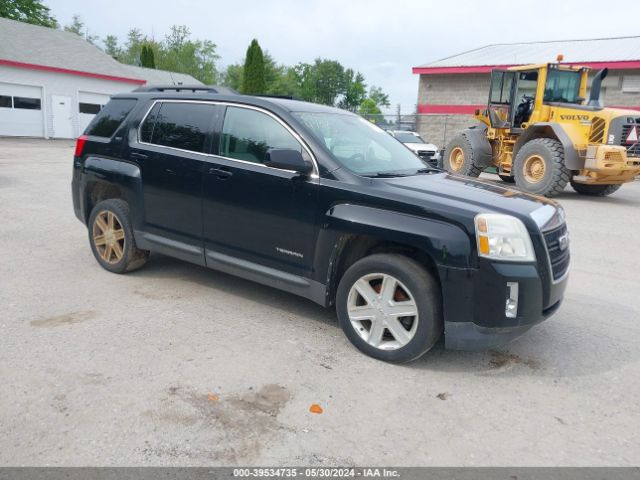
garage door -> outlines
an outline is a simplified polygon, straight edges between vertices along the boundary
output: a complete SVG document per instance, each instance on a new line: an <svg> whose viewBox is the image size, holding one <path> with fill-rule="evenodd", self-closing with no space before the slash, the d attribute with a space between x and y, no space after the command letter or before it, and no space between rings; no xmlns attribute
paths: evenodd
<svg viewBox="0 0 640 480"><path fill-rule="evenodd" d="M43 137L44 133L42 90L40 87L4 83L0 82L0 136L24 136Z"/></svg>
<svg viewBox="0 0 640 480"><path fill-rule="evenodd" d="M109 101L110 97L109 95L87 92L79 92L78 114L79 122L79 131L82 133L94 117L104 106Z"/></svg>

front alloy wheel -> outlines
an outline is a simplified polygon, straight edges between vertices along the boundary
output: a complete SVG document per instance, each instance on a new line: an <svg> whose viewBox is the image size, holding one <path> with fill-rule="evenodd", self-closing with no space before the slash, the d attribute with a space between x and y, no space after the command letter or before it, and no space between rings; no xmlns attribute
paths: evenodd
<svg viewBox="0 0 640 480"><path fill-rule="evenodd" d="M415 360L432 348L442 334L443 328L440 288L434 276L418 261L398 253L377 253L362 258L349 267L340 280L336 294L336 310L340 324L346 336L359 350L372 357L389 362L402 363Z"/></svg>
<svg viewBox="0 0 640 480"><path fill-rule="evenodd" d="M371 346L384 350L393 350L406 346L414 337L418 326L419 318L418 310L413 296L407 287L395 277L387 274L373 273L364 276L357 280L349 292L347 308L350 322L358 335Z"/></svg>

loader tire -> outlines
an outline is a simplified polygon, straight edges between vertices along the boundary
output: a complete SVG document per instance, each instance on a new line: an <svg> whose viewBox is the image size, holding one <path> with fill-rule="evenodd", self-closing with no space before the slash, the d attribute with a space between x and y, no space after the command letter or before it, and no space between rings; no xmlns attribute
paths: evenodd
<svg viewBox="0 0 640 480"><path fill-rule="evenodd" d="M450 172L477 178L485 167L479 167L474 164L474 154L471 143L464 135L460 134L453 138L449 143L446 149L442 160L443 164L443 168Z"/></svg>
<svg viewBox="0 0 640 480"><path fill-rule="evenodd" d="M590 185L574 183L572 179L571 184L572 188L578 193L584 195L595 196L602 197L607 196L617 191L621 186L621 184L597 185Z"/></svg>
<svg viewBox="0 0 640 480"><path fill-rule="evenodd" d="M524 144L516 155L512 169L517 187L529 193L550 197L558 196L565 188L571 177L571 172L564 164L564 148L558 140L550 138L536 138Z"/></svg>

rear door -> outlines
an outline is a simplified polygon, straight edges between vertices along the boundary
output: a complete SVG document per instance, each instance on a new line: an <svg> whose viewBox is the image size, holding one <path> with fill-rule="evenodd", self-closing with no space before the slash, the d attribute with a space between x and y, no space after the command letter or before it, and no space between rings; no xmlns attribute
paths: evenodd
<svg viewBox="0 0 640 480"><path fill-rule="evenodd" d="M311 162L310 153L291 129L281 120L269 112L250 107L228 106L216 143L219 155L210 157L204 173L203 202L205 248L208 265L220 268L222 263L232 264L241 269L255 269L259 265L304 277L310 272L313 260L318 188L318 175L302 177L292 172L264 166L265 154L269 148L286 148L300 150Z"/></svg>
<svg viewBox="0 0 640 480"><path fill-rule="evenodd" d="M204 264L202 244L202 191L203 169L211 143L212 126L221 109L210 102L157 100L142 122L138 131L138 138L130 144L130 150L126 156L139 165L141 173L144 205L144 221L142 237L153 245L153 249L199 264Z"/></svg>

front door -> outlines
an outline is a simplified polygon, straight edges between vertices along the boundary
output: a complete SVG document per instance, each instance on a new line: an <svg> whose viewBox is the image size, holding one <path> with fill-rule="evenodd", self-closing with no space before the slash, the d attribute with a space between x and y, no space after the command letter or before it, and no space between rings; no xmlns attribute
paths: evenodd
<svg viewBox="0 0 640 480"><path fill-rule="evenodd" d="M511 128L513 87L514 87L515 72L500 70L492 71L488 112L492 128Z"/></svg>
<svg viewBox="0 0 640 480"><path fill-rule="evenodd" d="M75 136L73 130L72 119L71 98L67 96L55 95L51 95L52 105L53 133L53 138L74 138Z"/></svg>
<svg viewBox="0 0 640 480"><path fill-rule="evenodd" d="M283 271L293 275L304 276L310 272L313 263L315 222L318 190L317 175L302 177L290 172L264 166L265 154L269 148L299 149L311 162L310 154L283 122L266 112L251 108L228 106L217 145L219 155L211 158L204 172L203 195L204 239L208 265L219 268L222 263L232 264L241 269L254 270L267 266L268 272Z"/></svg>
<svg viewBox="0 0 640 480"><path fill-rule="evenodd" d="M212 126L220 109L217 105L202 102L158 101L153 107L142 123L139 132L139 138L131 142L129 152L125 155L138 164L141 172L144 206L143 238L153 244L154 249L196 263L204 264L202 241L202 185L204 164L210 147Z"/></svg>

